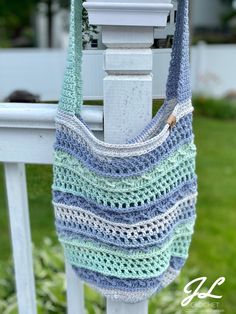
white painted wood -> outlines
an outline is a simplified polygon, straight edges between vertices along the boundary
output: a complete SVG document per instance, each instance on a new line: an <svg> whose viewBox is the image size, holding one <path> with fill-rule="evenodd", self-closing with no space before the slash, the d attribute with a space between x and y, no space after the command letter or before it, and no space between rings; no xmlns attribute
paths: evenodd
<svg viewBox="0 0 236 314"><path fill-rule="evenodd" d="M153 77L153 99L164 99L166 94L166 84L168 75L170 59L171 55L171 49L154 49L156 50L152 50L153 56L153 67L152 71Z"/></svg>
<svg viewBox="0 0 236 314"><path fill-rule="evenodd" d="M84 308L84 292L82 280L81 282L78 278L78 277L73 270L70 264L66 261L65 263L66 271L67 292L67 313L70 314L83 314L85 313Z"/></svg>
<svg viewBox="0 0 236 314"><path fill-rule="evenodd" d="M18 302L19 314L36 314L35 289L32 264L32 255L27 196L25 172L24 164L18 162L37 163L52 163L53 148L53 144L55 140L55 129L54 122L56 111L56 105L48 104L21 104L0 104L0 161L4 162L6 178L6 184L9 208L14 260ZM68 314L84 314L84 309L83 284L74 273L70 265L66 264ZM101 139L102 124L103 122L103 111L101 106L83 106L82 115L85 120Z"/></svg>
<svg viewBox="0 0 236 314"><path fill-rule="evenodd" d="M205 42L199 42L197 46L196 53L197 51L197 56L196 60L197 64L195 65L196 67L196 72L195 83L196 89L198 93L206 93L208 88L209 88L207 80L209 79L210 81L211 77L207 78L208 73L207 66L208 57L206 52L206 48L207 46Z"/></svg>
<svg viewBox="0 0 236 314"><path fill-rule="evenodd" d="M147 26L166 24L166 16L164 21L158 18L155 10L162 14L160 7L155 6L158 1L142 2L144 1L125 1L121 1L114 5L113 1L107 1L98 7L98 0L89 5L90 1L87 2L87 6L90 17L99 25L101 16L103 20L103 25L107 23L111 25L102 28L103 36L103 43L110 48L105 52L104 69L108 75L104 79L104 141L111 143L123 143L129 140L138 134L150 121L152 117L152 51L149 49L153 42L153 29ZM107 300L107 314L148 314L148 300L135 304L129 304ZM131 28L135 25L141 25L148 28L141 27ZM122 26L114 27L114 25L131 25L127 27ZM125 12L128 12L129 21L127 21ZM155 15L155 23L154 25L152 19ZM143 36L146 30L148 37ZM153 16L150 15L152 10ZM110 16L107 15L109 11ZM118 20L115 19L119 16Z"/></svg>
<svg viewBox="0 0 236 314"><path fill-rule="evenodd" d="M145 26L143 27L139 27L138 38L137 35L137 27L135 26L102 26L102 40L104 44L107 48L148 48L152 45L153 41L153 27L149 27Z"/></svg>
<svg viewBox="0 0 236 314"><path fill-rule="evenodd" d="M149 74L152 70L152 49L139 49L133 50L133 54L130 54L130 49L107 49L105 55L105 62L104 66L107 73L124 74Z"/></svg>
<svg viewBox="0 0 236 314"><path fill-rule="evenodd" d="M158 27L154 28L154 38L159 39L164 39L168 37L166 36L172 35L173 37L175 30L175 19L177 8L177 0L172 0L173 7L171 10L170 15L170 19L166 26L167 27Z"/></svg>
<svg viewBox="0 0 236 314"><path fill-rule="evenodd" d="M113 143L123 143L129 140L135 136L150 122L152 114L152 75L108 75L104 80L104 137L106 142Z"/></svg>
<svg viewBox="0 0 236 314"><path fill-rule="evenodd" d="M192 67L191 69L192 77L192 89L194 93L198 93L200 89L200 92L212 97L225 97L228 93L235 92L236 72L236 57L235 59L236 51L236 45L227 44L219 45L209 45L203 42L199 43L200 47L197 45L192 47L191 52L191 63Z"/></svg>
<svg viewBox="0 0 236 314"><path fill-rule="evenodd" d="M0 162L16 162L40 164L52 164L53 160L53 145L55 141L55 124L54 122L57 106L52 104L21 104L0 104ZM83 106L82 115L86 122L92 130L94 130L95 135L101 139L103 139L103 108L100 106Z"/></svg>
<svg viewBox="0 0 236 314"><path fill-rule="evenodd" d="M57 104L48 104L40 103L42 104L19 103L0 103L0 127L23 128L51 129L55 129L55 121L54 123L57 108ZM102 106L90 105L83 105L81 115L86 122L93 130L100 131L103 129L102 123L103 121L103 110Z"/></svg>
<svg viewBox="0 0 236 314"><path fill-rule="evenodd" d="M129 49L111 48L106 51L104 60L105 62L104 69L108 69L108 74L104 79L104 137L106 142L113 143L123 143L137 135L147 124L151 120L152 110L152 77L151 73L152 69L152 51L146 47L147 42L145 41L142 54L146 54L145 62L140 66L136 59L137 55L140 53L140 49L134 49L133 47ZM123 36L122 32L117 32L113 42L119 45L121 42L127 46L129 46L130 37ZM139 33L139 28L136 28L136 38L140 46L142 43L143 33L141 27L141 36ZM109 58L112 54L116 55L119 54L119 60L123 59L132 60L131 64L126 64L129 62L124 62L116 61L116 58ZM126 32L130 32L129 26ZM127 70L127 68L133 69L131 71ZM125 35L125 28L122 29Z"/></svg>
<svg viewBox="0 0 236 314"><path fill-rule="evenodd" d="M52 164L53 158L53 144L55 141L55 130L44 129L24 129L18 128L0 128L0 162L16 162L38 164Z"/></svg>
<svg viewBox="0 0 236 314"><path fill-rule="evenodd" d="M89 16L89 20L90 24L101 25L114 25L137 26L165 26L167 18L169 12L172 7L171 0L148 0L144 2L143 0L112 0L108 1L100 0L88 0L82 5L87 9Z"/></svg>
<svg viewBox="0 0 236 314"><path fill-rule="evenodd" d="M133 304L124 303L120 302L113 301L109 301L108 303L107 301L107 314L141 314L148 313L148 302L141 302Z"/></svg>
<svg viewBox="0 0 236 314"><path fill-rule="evenodd" d="M7 195L9 211L10 222L12 242L14 263L17 295L19 314L36 314L36 308L35 287L33 271L32 254L30 229L26 182L25 172L25 168L23 164L15 163L5 163L5 172Z"/></svg>
<svg viewBox="0 0 236 314"><path fill-rule="evenodd" d="M45 49L23 48L21 49L0 49L0 79L1 83L0 94L0 101L3 101L12 92L16 90L26 90L32 93L39 95L42 101L57 101L60 94L63 78L67 51L62 49ZM103 98L102 88L103 84L102 80L105 74L103 67L103 51L99 50L87 50L83 52L82 74L83 80L83 94L85 100L95 100Z"/></svg>
<svg viewBox="0 0 236 314"><path fill-rule="evenodd" d="M152 70L152 53L151 49L108 49L105 53L105 71L109 74L104 80L104 94L105 140L112 143L121 143L126 141L138 134L138 132L146 126L150 120L152 112L152 76L150 74ZM145 73L148 75L141 75Z"/></svg>
<svg viewBox="0 0 236 314"><path fill-rule="evenodd" d="M25 89L40 95L42 100L57 100L60 92L63 77L65 53L63 50L23 49L19 51L16 49L0 49L0 78L1 82L0 95L0 101L4 99L11 91L18 89ZM202 75L209 78L209 73L211 73L207 86L203 89L215 97L222 97L229 92L235 90L236 72L235 70L236 66L236 44L221 45L206 45L203 53L206 60L206 66ZM103 80L105 73L103 66L104 50L98 51L94 50L84 52L83 59L84 95L84 99L96 100L103 99ZM153 99L162 99L165 95L165 88L170 58L171 49L153 49ZM199 56L198 45L191 47L191 77L193 93L197 93L199 90L198 72L199 74ZM132 48L142 48L135 36L134 30L133 39L134 43ZM108 43L109 47L119 47L120 43L116 44ZM146 48L152 44L149 39ZM45 73L47 73L48 80L45 80ZM123 32L125 38L126 33ZM124 47L129 48L125 44ZM151 38L153 33L151 32Z"/></svg>
<svg viewBox="0 0 236 314"><path fill-rule="evenodd" d="M17 49L0 50L0 78L1 82L0 95L0 101L11 92L18 89L24 89L40 95L42 100L57 100L60 93L61 83L63 79L65 52L62 50L24 49L17 52ZM104 51L86 51L83 55L83 91L85 100L90 99L103 99L103 78L105 77L104 64ZM139 28L140 32L137 38L136 26L130 30L125 32L123 27L119 30L116 29L120 27L111 27L112 31L106 42L106 46L117 47L138 48L149 47L152 45L153 37L153 29L148 27ZM168 69L168 65L170 53L170 49L154 49L153 54L153 98L163 98L165 94L165 85ZM230 78L234 79L235 75L233 71L231 75L229 66L225 66ZM235 47L230 54L229 52L229 57L233 58L234 53L236 53ZM112 44L112 32L117 43ZM128 45L122 44L122 40L128 42ZM47 73L48 80L44 79L45 73Z"/></svg>
<svg viewBox="0 0 236 314"><path fill-rule="evenodd" d="M54 124L54 120L56 112L57 106L56 104L46 104L14 103L0 103L0 127L10 128L28 128L49 129L53 129L55 128Z"/></svg>

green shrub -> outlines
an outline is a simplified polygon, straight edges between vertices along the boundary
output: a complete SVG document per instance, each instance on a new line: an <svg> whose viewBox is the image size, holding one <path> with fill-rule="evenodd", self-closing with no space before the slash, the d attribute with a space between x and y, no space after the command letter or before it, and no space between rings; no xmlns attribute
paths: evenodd
<svg viewBox="0 0 236 314"><path fill-rule="evenodd" d="M62 250L59 245L54 246L49 239L45 239L42 250L34 249L34 267L36 283L37 299L38 314L53 314L51 313L61 314L66 313L66 291L63 256ZM199 276L198 272L193 270L187 275L182 273L175 282L165 289L158 295L151 298L149 304L149 314L177 314L186 311L179 305L184 297L183 290L184 286L189 282L190 278L195 278ZM17 303L14 285L13 267L10 261L7 265L1 265L5 268L0 283L0 314L17 314ZM90 314L105 314L105 301L102 296L85 285L85 302L86 312ZM209 310L209 303L203 300L199 301L194 300L194 308L191 308L191 314L197 314L206 313L207 309Z"/></svg>
<svg viewBox="0 0 236 314"><path fill-rule="evenodd" d="M194 96L193 99L193 105L197 114L208 117L222 119L232 119L230 120L236 119L236 100L231 100L222 98L222 99L211 98L203 96Z"/></svg>
<svg viewBox="0 0 236 314"><path fill-rule="evenodd" d="M195 111L195 114L207 117L220 119L225 120L236 120L236 100L232 99L223 98L217 99L199 95L195 95L192 100ZM154 100L153 103L153 114L154 116L162 104L164 100Z"/></svg>

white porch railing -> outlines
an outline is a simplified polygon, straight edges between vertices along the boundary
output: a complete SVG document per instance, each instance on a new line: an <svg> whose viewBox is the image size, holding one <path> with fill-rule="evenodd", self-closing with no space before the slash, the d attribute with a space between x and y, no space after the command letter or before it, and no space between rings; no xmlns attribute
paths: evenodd
<svg viewBox="0 0 236 314"><path fill-rule="evenodd" d="M25 164L51 164L53 160L53 146L55 134L54 120L57 106L53 104L26 104L0 103L0 162L4 162L7 195L10 223L12 246L15 271L15 276L19 314L36 314L36 298L32 254L30 224L27 189L25 171ZM67 310L68 314L84 314L84 303L83 284L73 271L70 265L66 263L65 268L66 272L67 290ZM104 135L103 128L103 107L99 106L84 106L82 112L82 116L93 131L96 136L102 139ZM125 314L129 313L142 314L147 314L147 302L143 302L135 304L128 304L109 301L107 304L107 314Z"/></svg>
<svg viewBox="0 0 236 314"><path fill-rule="evenodd" d="M9 213L13 253L18 304L20 314L36 314L36 306L35 287L33 270L32 255L28 202L25 171L25 164L51 164L53 159L53 145L55 134L54 120L57 106L52 104L21 104L0 104L0 162L4 163L7 194ZM66 265L67 290L68 308L68 313L73 314L84 314L84 309L83 286L72 270L70 265ZM103 114L102 107L96 106L84 106L82 114L85 120L98 137L102 137L103 123Z"/></svg>
<svg viewBox="0 0 236 314"><path fill-rule="evenodd" d="M119 1L111 0L87 0L86 5L92 23L102 25L103 42L108 48L104 53L104 69L107 74L103 81L104 117L103 113L103 107L95 106L83 106L82 116L93 131L100 137L104 137L105 141L120 143L138 134L151 119L152 115L153 57L151 47L153 43L153 26L165 26L168 13L172 6L169 0L150 0L146 2L142 0L123 0ZM30 228L24 163L49 164L53 163L54 121L56 106L47 104L0 104L0 162L4 163L6 179L7 195L9 208L15 272L19 311L20 314L36 314L36 308L35 289L32 260ZM83 293L83 286L71 269L70 265L66 265L68 314L84 314ZM135 304L119 303L107 300L107 314L147 314L148 308L148 300Z"/></svg>

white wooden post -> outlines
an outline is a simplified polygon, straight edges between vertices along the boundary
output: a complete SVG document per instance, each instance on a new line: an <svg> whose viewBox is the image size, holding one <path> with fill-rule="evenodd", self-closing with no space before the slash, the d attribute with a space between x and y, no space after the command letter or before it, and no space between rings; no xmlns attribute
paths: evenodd
<svg viewBox="0 0 236 314"><path fill-rule="evenodd" d="M172 8L171 0L100 0L87 0L84 5L88 12L90 24L98 25L102 25L102 42L108 48L105 52L104 65L104 69L108 75L104 78L104 138L106 142L115 143L123 143L130 139L139 133L151 119L152 111L152 52L150 48L154 42L153 30L154 26L166 26L168 14Z"/></svg>
<svg viewBox="0 0 236 314"><path fill-rule="evenodd" d="M112 27L113 33L110 30L108 25L102 29L103 42L108 48L105 52L105 62L104 66L105 70L108 74L104 79L104 135L105 141L112 143L123 143L135 136L150 122L152 115L152 51L149 47L153 44L153 31L152 27L141 27L137 28L131 27Z"/></svg>
<svg viewBox="0 0 236 314"><path fill-rule="evenodd" d="M88 0L84 5L87 8L91 24L102 25L102 42L108 48L105 52L104 61L104 68L107 74L104 80L104 141L111 143L123 143L135 136L144 128L151 119L152 115L152 52L150 48L154 41L153 30L153 26L166 26L167 18L169 12L172 7L171 0L149 0L145 1L141 0ZM137 304L130 304L108 300L107 303L107 314L148 314L148 302L146 300Z"/></svg>
<svg viewBox="0 0 236 314"><path fill-rule="evenodd" d="M18 163L5 163L5 173L7 193L11 231L13 254L15 270L15 275L19 313L20 314L36 314L36 306L35 287L33 271L32 253L31 242L30 228L26 185L25 170L24 164Z"/></svg>
<svg viewBox="0 0 236 314"><path fill-rule="evenodd" d="M152 52L150 48L153 42L153 28L151 27L113 26L104 26L102 29L102 36L103 43L109 48L105 51L104 68L108 75L104 79L104 138L106 142L113 143L123 143L130 139L139 133L152 118ZM148 304L147 300L136 304L130 304L107 300L107 314L148 314Z"/></svg>
<svg viewBox="0 0 236 314"><path fill-rule="evenodd" d="M147 314L148 312L148 301L145 301L133 304L119 302L108 300L107 303L107 310L106 308L107 314Z"/></svg>

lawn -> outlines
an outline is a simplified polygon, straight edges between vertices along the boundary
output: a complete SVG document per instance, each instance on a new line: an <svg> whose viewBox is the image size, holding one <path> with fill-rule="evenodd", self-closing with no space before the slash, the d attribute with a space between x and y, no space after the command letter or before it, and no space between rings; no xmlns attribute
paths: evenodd
<svg viewBox="0 0 236 314"><path fill-rule="evenodd" d="M194 125L196 136L196 143L198 147L197 166L197 171L199 178L198 217L190 253L190 256L185 269L197 268L201 276L208 276L207 286L209 289L211 285L219 276L226 276L226 281L222 286L215 289L214 293L223 295L222 299L218 300L220 309L223 309L227 313L235 313L236 303L235 295L236 291L236 231L235 233L236 214L236 123L232 121L225 121L201 117L195 117ZM51 166L42 166L28 165L27 173L32 236L35 247L40 246L43 238L49 236L56 242L56 237L54 232L53 215L50 190L52 175ZM8 226L8 219L4 194L3 177L3 170L1 165L0 170L0 228L1 232L0 241L1 254L0 255L0 260L2 264L10 257L10 246Z"/></svg>

